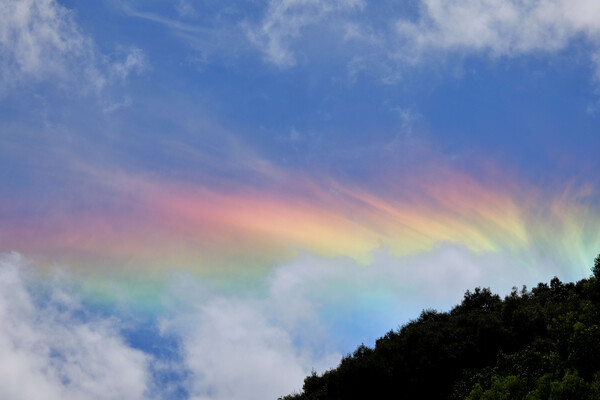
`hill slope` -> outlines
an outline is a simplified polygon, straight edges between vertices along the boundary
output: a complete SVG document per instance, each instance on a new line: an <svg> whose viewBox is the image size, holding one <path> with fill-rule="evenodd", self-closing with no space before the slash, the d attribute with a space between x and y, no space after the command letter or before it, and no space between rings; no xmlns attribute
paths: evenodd
<svg viewBox="0 0 600 400"><path fill-rule="evenodd" d="M302 393L285 396L282 400L337 400L393 398L398 399L530 399L600 399L600 255L595 259L594 276L575 283L563 283L556 277L548 284L541 283L530 291L513 289L511 294L502 299L487 289L478 288L465 294L463 301L449 312L423 311L419 318L377 340L374 349L360 345L353 354L345 357L337 368L320 375L313 374L305 379Z"/></svg>

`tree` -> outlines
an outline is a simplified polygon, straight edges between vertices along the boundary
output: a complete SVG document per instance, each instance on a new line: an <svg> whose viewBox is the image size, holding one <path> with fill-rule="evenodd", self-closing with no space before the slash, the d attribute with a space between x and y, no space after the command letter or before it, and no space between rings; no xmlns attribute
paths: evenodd
<svg viewBox="0 0 600 400"><path fill-rule="evenodd" d="M491 388L484 391L478 383L473 390L465 400L519 400L524 398L527 392L527 389L524 380L516 376L508 376L503 378L497 377L492 378Z"/></svg>
<svg viewBox="0 0 600 400"><path fill-rule="evenodd" d="M596 279L600 279L600 254L595 258L594 262L594 266L592 270L593 272L593 274Z"/></svg>

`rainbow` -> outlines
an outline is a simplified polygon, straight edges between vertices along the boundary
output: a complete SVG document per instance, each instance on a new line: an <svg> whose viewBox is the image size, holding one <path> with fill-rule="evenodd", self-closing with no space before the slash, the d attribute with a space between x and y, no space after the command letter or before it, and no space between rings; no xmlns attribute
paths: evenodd
<svg viewBox="0 0 600 400"><path fill-rule="evenodd" d="M474 252L500 252L545 254L569 265L587 265L600 248L600 217L594 189L588 185L565 184L561 193L549 193L539 188L504 177L485 181L445 168L430 168L423 172L370 185L378 190L330 179L317 180L289 173L284 179L262 188L234 185L216 188L117 174L108 182L96 182L97 191L110 201L76 210L50 211L28 217L25 213L3 212L2 215L18 215L1 222L0 235L1 251L16 251L31 256L40 264L61 264L85 271L125 271L133 275L144 275L182 269L200 274L258 274L303 252L325 257L349 257L363 265L369 265L374 250L384 250L396 256L426 252L443 243L459 244Z"/></svg>

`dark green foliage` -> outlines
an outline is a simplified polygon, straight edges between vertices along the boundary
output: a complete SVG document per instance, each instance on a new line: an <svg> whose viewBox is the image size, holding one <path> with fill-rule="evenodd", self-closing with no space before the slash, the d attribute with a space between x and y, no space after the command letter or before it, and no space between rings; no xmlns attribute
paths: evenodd
<svg viewBox="0 0 600 400"><path fill-rule="evenodd" d="M374 349L362 345L351 355L346 356L337 368L326 372L320 376L315 373L305 379L302 393L286 396L285 400L314 400L391 399L510 400L514 399L537 400L581 399L600 400L600 254L594 261L593 276L576 283L563 283L556 277L548 284L541 283L530 291L513 289L503 300L488 289L476 288L473 292L467 291L462 302L449 312L426 310L415 320L377 340Z"/></svg>
<svg viewBox="0 0 600 400"><path fill-rule="evenodd" d="M594 266L592 270L593 272L593 276L597 279L599 279L600 277L600 255L599 255L595 258L594 262Z"/></svg>

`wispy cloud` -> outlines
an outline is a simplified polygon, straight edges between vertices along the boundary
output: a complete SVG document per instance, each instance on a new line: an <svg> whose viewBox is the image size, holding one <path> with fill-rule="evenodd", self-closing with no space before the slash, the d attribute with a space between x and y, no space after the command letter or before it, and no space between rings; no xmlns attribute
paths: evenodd
<svg viewBox="0 0 600 400"><path fill-rule="evenodd" d="M124 80L131 74L142 71L148 63L141 49L133 48L124 50L124 61L113 60L100 52L96 47L93 39L82 32L78 24L74 13L54 0L1 0L0 8L0 93L13 87L46 81L55 83L59 86L76 87L80 90L101 93L106 87Z"/></svg>
<svg viewBox="0 0 600 400"><path fill-rule="evenodd" d="M179 0L176 5L176 9L178 13L181 17L193 17L197 15L197 13L193 5L187 0Z"/></svg>
<svg viewBox="0 0 600 400"><path fill-rule="evenodd" d="M160 13L146 10L144 6L128 2L119 3L117 9L126 16L142 19L154 23L163 27L173 35L185 42L195 51L201 54L202 63L214 57L220 59L229 59L236 58L241 54L248 52L247 43L240 19L240 15L233 10L224 7L200 12L187 1L180 1L175 5L176 15L169 15L169 13Z"/></svg>
<svg viewBox="0 0 600 400"><path fill-rule="evenodd" d="M287 67L292 66L296 63L296 59L290 48L291 42L302 35L302 30L312 25L327 24L333 19L337 23L336 15L360 11L366 4L361 0L337 0L333 1L313 0L308 1L294 0L271 0L262 20L257 26L248 28L248 37L265 56L266 60L280 67Z"/></svg>
<svg viewBox="0 0 600 400"><path fill-rule="evenodd" d="M360 0L343 0L329 1L271 0L264 6L252 5L252 12L244 13L245 8L239 4L233 5L235 12L225 7L202 10L202 14L218 22L210 22L182 2L177 4L178 15L169 18L156 14L128 9L130 15L155 21L164 25L205 54L226 54L233 56L249 52L244 48L249 46L262 55L265 62L283 69L295 66L301 57L302 64L319 65L325 57L347 67L349 80L354 80L360 72L390 83L398 82L407 71L426 65L439 65L440 58L477 56L491 59L510 58L541 54L554 55L570 47L579 41L584 43L583 50L588 52L595 75L600 74L594 56L600 47L600 6L594 0L531 0L527 1L505 0L472 1L468 0L419 0L414 7L391 7L388 3L370 4ZM316 43L315 35L321 38Z"/></svg>
<svg viewBox="0 0 600 400"><path fill-rule="evenodd" d="M278 0L270 2L259 25L249 32L250 40L266 55L266 60L279 66L292 66L295 62L293 46L302 40L303 29L311 25L320 25L343 29L346 34L336 40L355 43L344 50L352 61L350 65L356 70L358 60L362 60L363 68L374 68L374 64L388 65L387 69L402 69L412 65L425 63L433 57L451 54L468 55L484 55L492 58L520 56L541 53L551 54L563 50L579 39L586 41L593 49L597 49L600 42L600 7L598 2L586 0L533 0L529 1L495 0L478 1L464 0L420 0L418 15L410 17L398 13L389 15L379 24L371 18L369 12L375 11L376 5L367 5L357 1L324 2L320 1L293 1ZM364 61L365 52L371 60Z"/></svg>

